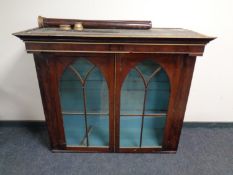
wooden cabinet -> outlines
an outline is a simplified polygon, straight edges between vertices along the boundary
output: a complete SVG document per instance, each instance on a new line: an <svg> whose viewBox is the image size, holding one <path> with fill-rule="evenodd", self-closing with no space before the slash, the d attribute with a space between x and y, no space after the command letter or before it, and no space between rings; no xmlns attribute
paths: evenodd
<svg viewBox="0 0 233 175"><path fill-rule="evenodd" d="M184 29L155 28L146 30L122 29L85 29L81 31L68 30L64 31L55 26L46 26L14 34L24 40L28 54L33 52L43 104L52 150L57 151L100 152L176 152L178 145L187 101L196 57L203 54L205 44L214 38L209 37Z"/></svg>

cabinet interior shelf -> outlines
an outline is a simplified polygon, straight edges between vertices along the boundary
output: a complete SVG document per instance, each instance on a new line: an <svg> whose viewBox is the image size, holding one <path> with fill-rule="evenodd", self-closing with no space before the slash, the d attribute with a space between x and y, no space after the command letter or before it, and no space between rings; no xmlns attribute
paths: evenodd
<svg viewBox="0 0 233 175"><path fill-rule="evenodd" d="M119 115L123 117L126 116L124 117L137 116L146 116L150 117L148 116L153 117L166 117L167 115L167 113L157 113L141 114L134 114L136 113L131 114L125 113L126 114L121 114ZM83 116L86 114L79 112L62 112L63 115L72 115ZM106 113L86 113L87 116L92 115L98 115L100 117L105 117L110 114Z"/></svg>

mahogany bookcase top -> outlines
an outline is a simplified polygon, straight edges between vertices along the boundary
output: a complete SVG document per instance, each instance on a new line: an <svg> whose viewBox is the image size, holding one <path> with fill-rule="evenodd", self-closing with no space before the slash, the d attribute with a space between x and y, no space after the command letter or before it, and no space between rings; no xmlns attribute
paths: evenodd
<svg viewBox="0 0 233 175"><path fill-rule="evenodd" d="M30 29L25 31L14 33L14 35L24 40L44 40L55 39L62 40L73 40L81 38L89 38L99 40L102 38L109 39L114 39L127 40L138 39L135 41L143 42L143 40L147 40L156 41L167 40L178 41L180 40L193 43L194 42L205 44L216 38L210 37L190 30L179 28L153 28L144 30L134 29L85 29L82 31L70 30L66 31L59 28L53 27L47 27L43 28L38 28Z"/></svg>

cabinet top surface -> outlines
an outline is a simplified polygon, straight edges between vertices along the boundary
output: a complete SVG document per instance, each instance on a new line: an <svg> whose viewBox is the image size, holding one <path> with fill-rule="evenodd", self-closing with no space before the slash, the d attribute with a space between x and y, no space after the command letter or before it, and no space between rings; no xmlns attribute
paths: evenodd
<svg viewBox="0 0 233 175"><path fill-rule="evenodd" d="M205 35L190 30L179 28L154 28L146 30L124 29L84 29L83 31L69 30L67 31L56 28L48 27L50 28L37 28L24 31L13 34L19 37L52 37L74 37L72 38L81 37L103 38L169 38L176 39L174 38L185 39L202 39L211 40L215 38L213 37L209 37Z"/></svg>

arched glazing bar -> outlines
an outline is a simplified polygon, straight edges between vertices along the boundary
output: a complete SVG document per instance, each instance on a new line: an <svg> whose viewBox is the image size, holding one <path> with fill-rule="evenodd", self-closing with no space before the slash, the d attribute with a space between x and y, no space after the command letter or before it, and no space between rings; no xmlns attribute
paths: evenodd
<svg viewBox="0 0 233 175"><path fill-rule="evenodd" d="M161 147L163 136L163 132L165 124L167 113L169 99L170 93L170 85L168 77L166 73L161 66L150 60L146 60L133 67L126 77L122 85L121 94L120 126L120 147Z"/></svg>
<svg viewBox="0 0 233 175"><path fill-rule="evenodd" d="M61 78L60 83L60 96L64 127L66 139L66 145L71 146L101 147L105 147L109 145L109 117L108 88L107 83L101 72L98 67L90 62L84 58L79 58L72 64L67 67L64 72Z"/></svg>
<svg viewBox="0 0 233 175"><path fill-rule="evenodd" d="M86 81L89 75L95 68L95 66L93 66L88 70L86 75L83 79L78 71L77 71L71 64L68 68L75 74L80 81L82 86L83 102L84 115L85 123L85 136L82 142L85 142L83 141L86 140L86 145L88 148L89 144L89 140L88 131L91 129L88 129L87 117L86 100L86 92L85 87ZM84 143L80 143L82 144Z"/></svg>
<svg viewBox="0 0 233 175"><path fill-rule="evenodd" d="M140 142L139 147L143 146L142 145L142 141L143 133L144 123L145 109L147 94L148 85L153 77L157 75L156 74L161 70L161 67L159 67L152 73L148 79L147 81L138 67L133 68L135 69L143 81L145 89L144 94L143 104L142 115L141 127L140 134Z"/></svg>

